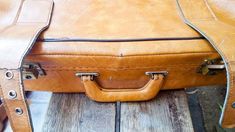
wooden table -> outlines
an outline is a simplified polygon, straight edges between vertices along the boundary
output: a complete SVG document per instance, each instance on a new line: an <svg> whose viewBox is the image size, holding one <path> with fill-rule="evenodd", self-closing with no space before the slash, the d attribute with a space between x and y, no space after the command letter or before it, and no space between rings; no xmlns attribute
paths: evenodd
<svg viewBox="0 0 235 132"><path fill-rule="evenodd" d="M191 119L186 95L184 91L164 91L159 94L156 99L149 101L145 102L123 103L98 103L90 100L83 94L53 94L50 103L46 118L43 127L43 131L56 131L91 132L147 132L187 132L192 132L193 128Z"/></svg>
<svg viewBox="0 0 235 132"><path fill-rule="evenodd" d="M48 132L119 132L193 132L193 128L189 110L188 105L186 94L182 89L177 91L161 91L159 95L154 99L150 101L144 102L120 103L121 102L113 103L98 103L90 100L83 94L52 94L32 92L34 93L29 96L30 101L29 102L34 124L35 132L41 132L39 131Z"/></svg>

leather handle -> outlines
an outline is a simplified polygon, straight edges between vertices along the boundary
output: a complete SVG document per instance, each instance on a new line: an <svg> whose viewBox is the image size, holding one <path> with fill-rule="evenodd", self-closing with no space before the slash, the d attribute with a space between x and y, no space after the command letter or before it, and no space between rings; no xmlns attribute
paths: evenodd
<svg viewBox="0 0 235 132"><path fill-rule="evenodd" d="M86 92L87 96L91 99L100 102L106 102L125 101L143 101L151 99L155 97L158 93L164 81L164 75L162 74L154 74L152 78L150 80L144 87L137 89L105 89L99 86L94 80L92 76L81 76L82 84L83 82Z"/></svg>

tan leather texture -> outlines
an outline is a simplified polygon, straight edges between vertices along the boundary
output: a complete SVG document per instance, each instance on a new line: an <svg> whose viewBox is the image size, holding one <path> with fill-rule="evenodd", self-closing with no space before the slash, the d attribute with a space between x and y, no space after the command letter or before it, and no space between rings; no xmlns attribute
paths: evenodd
<svg viewBox="0 0 235 132"><path fill-rule="evenodd" d="M120 0L116 1L104 0L68 0L70 1L62 0L54 0L55 4L54 12L51 24L49 28L41 37L41 39L51 38L54 39L65 39L79 38L94 39L129 39L138 38L136 39L145 38L174 38L197 37L201 36L196 32L183 23L179 16L177 9L176 0L147 0L149 1L141 0L134 1L132 0Z"/></svg>
<svg viewBox="0 0 235 132"><path fill-rule="evenodd" d="M29 132L33 130L29 116L30 115L26 101L24 92L24 87L22 79L22 62L25 56L32 47L36 40L38 35L49 25L50 19L53 3L51 0L30 0L14 1L9 2L3 2L6 4L5 7L1 8L0 11L9 15L9 19L4 19L5 14L1 14L1 19L3 15L3 23L5 20L9 22L8 25L3 28L0 33L0 45L1 43L0 54L1 52L0 59L0 95L1 97L12 127L12 130L18 132ZM15 5L18 5L17 10L10 8ZM7 11L10 10L10 12Z"/></svg>
<svg viewBox="0 0 235 132"><path fill-rule="evenodd" d="M37 43L25 61L40 63L42 67L46 72L47 76L40 77L36 80L25 80L25 89L31 91L38 90L58 92L86 92L80 78L75 76L76 72L97 72L101 75L96 80L101 87L108 88L139 88L144 86L149 81L149 77L145 75L145 72L150 71L168 71L169 73L162 88L163 89L173 89L197 86L221 84L225 84L226 78L224 72L220 72L216 75L209 76L211 75L204 76L196 72L202 63L203 64L205 59L212 58L210 59L218 58L219 56L206 40L182 40L178 41L161 41L139 42L105 42L107 43L99 42L41 42ZM51 83L47 83L49 79Z"/></svg>
<svg viewBox="0 0 235 132"><path fill-rule="evenodd" d="M201 76L197 71L201 64L208 58L214 59L219 57L216 51L199 34L189 27L181 20L177 8L176 1L172 0L160 1L161 0L145 1L128 1L124 0L118 1L72 1L55 0L55 7L51 25L46 32L41 35L40 39L27 57L26 61L40 63L43 69L46 71L47 75L36 80L29 80L25 81L26 89L31 91L34 90L43 90L57 92L85 92L84 87L79 78L75 77L75 73L80 71L87 72L99 72L100 76L97 82L101 87L108 88L138 88L142 87L148 82L149 78L143 74L147 71L160 71L164 70L170 72L162 88L163 89L173 89L185 87L220 84L224 84L226 80L226 75L222 72L215 76ZM41 85L33 85L36 83Z"/></svg>
<svg viewBox="0 0 235 132"><path fill-rule="evenodd" d="M235 44L234 46L235 40L235 27L234 23L228 22L224 19L221 20L219 16L218 18L216 15L210 7L210 4L206 3L208 2L203 0L198 1L188 0L178 0L179 7L181 10L186 23L199 32L207 39L218 52L222 57L226 67L227 73L227 92L221 117L220 122L223 127L228 127L230 128L235 127L235 108L233 108L235 104L235 84L234 86L235 78L235 57L234 59L235 53ZM200 8L200 10L197 9Z"/></svg>
<svg viewBox="0 0 235 132"><path fill-rule="evenodd" d="M226 78L224 71L212 76L208 75L204 76L197 71L205 60L220 58L220 56L207 40L198 33L183 22L175 0L159 0L141 1L120 0L116 1L104 0L54 0L55 4L50 26L39 38L29 55L24 59L24 62L34 62L39 63L46 72L46 76L42 76L35 80L24 80L25 90L34 91L38 90L42 91L63 92L84 92L95 89L96 93L89 94L92 99L105 102L110 99L98 89L116 90L121 89L125 91L130 89L135 90L145 86L149 82L149 77L144 74L148 71L166 71L169 73L164 79L164 83L152 81L157 84L155 92L141 99L148 99L153 97L157 90L175 89L196 86L220 84L225 84ZM0 9L0 32L5 32L5 28L15 21L15 16L17 16L22 3L16 0L7 1L1 0L0 7L5 7ZM28 36L27 32L32 35L32 28L26 24L22 30L21 26L11 31L18 31L15 33L24 33L17 38L17 34L11 34L14 45L19 50L14 54L18 54L26 41L18 43L18 40L25 40L31 37L35 38L37 36ZM101 75L97 78L95 83L88 80L84 83L82 80L74 75L78 72L97 72ZM25 17L33 15L31 20L45 19L42 16L44 10L37 12L30 11L39 7L28 6L27 10L28 14L21 19L28 21ZM5 55L0 57L4 62L11 61L14 70L14 63L18 69L15 61L21 57L17 56L12 57L11 52L5 50L1 53ZM131 101L139 99L136 96L130 97L120 94L119 99L114 98L114 100ZM21 77L19 68L14 79ZM98 95L101 95L100 99L92 98ZM7 63L3 63L4 67L9 65ZM217 8L216 4L212 4L214 8ZM89 88L84 85L93 85ZM206 5L201 5L203 10ZM228 18L232 24L232 19ZM223 21L227 20L226 16Z"/></svg>
<svg viewBox="0 0 235 132"><path fill-rule="evenodd" d="M159 92L164 81L164 76L163 74L159 74L157 75L153 75L153 76L150 80L144 87L137 89L106 89L102 88L99 86L97 84L94 80L92 80L91 76L82 76L81 79L83 84L85 88L85 92L88 97L96 101L103 102L107 102L126 101L142 101L149 100L155 97L158 93Z"/></svg>

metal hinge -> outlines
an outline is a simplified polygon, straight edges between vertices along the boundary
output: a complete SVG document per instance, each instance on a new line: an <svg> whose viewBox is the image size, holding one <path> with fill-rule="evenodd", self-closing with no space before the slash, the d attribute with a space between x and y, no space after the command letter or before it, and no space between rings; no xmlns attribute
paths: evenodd
<svg viewBox="0 0 235 132"><path fill-rule="evenodd" d="M23 75L23 79L25 80L29 80L38 79L39 76L44 76L46 75L44 71L38 63L24 63L23 65L23 69L22 71Z"/></svg>
<svg viewBox="0 0 235 132"><path fill-rule="evenodd" d="M223 61L220 59L206 59L202 65L201 66L199 70L199 73L202 73L204 75L215 75L216 73L225 69L225 65Z"/></svg>

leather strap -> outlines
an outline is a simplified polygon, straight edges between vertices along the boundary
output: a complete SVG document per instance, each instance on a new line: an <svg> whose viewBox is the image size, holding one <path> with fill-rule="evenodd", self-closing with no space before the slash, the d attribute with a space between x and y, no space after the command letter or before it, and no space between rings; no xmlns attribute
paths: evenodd
<svg viewBox="0 0 235 132"><path fill-rule="evenodd" d="M32 124L30 118L30 112L29 112L25 96L23 83L22 76L22 65L25 55L29 52L37 38L37 37L42 31L48 27L50 20L53 7L53 0L21 0L20 6L16 16L15 17L15 21L9 26L4 29L5 30L0 31L0 70L0 95L2 98L3 103L10 121L13 131L18 131L22 132L33 131Z"/></svg>
<svg viewBox="0 0 235 132"><path fill-rule="evenodd" d="M1 112L0 117L0 131L2 132L3 127L4 125L3 126L4 121L6 118L7 117L4 106L0 103L0 114Z"/></svg>
<svg viewBox="0 0 235 132"><path fill-rule="evenodd" d="M193 28L206 38L217 51L221 56L225 64L227 72L227 94L225 99L223 108L220 120L220 124L224 127L230 128L235 127L235 71L235 27L219 20L210 8L206 1L204 0L177 0L180 11L185 22L187 24Z"/></svg>

